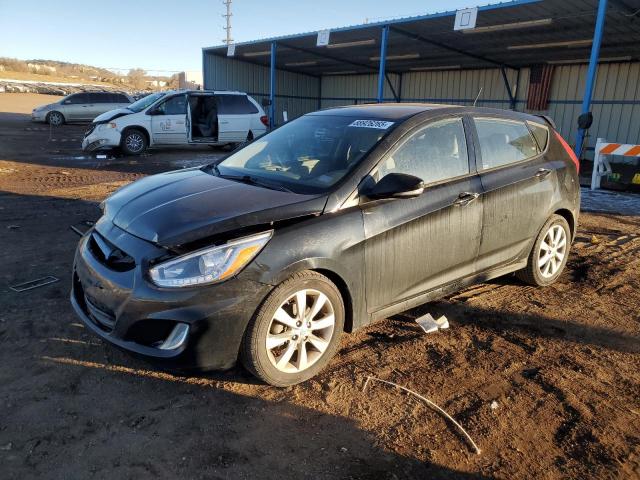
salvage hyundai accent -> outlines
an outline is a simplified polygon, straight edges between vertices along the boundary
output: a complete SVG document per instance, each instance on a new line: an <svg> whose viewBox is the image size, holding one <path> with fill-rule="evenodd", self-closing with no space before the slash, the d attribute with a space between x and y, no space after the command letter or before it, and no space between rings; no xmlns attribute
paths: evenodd
<svg viewBox="0 0 640 480"><path fill-rule="evenodd" d="M248 370L269 384L283 386L302 382L320 371L336 352L341 334L470 285L513 272L524 281L543 287L556 281L565 266L579 217L578 159L550 122L540 117L492 109L410 104L386 104L345 107L312 113L285 124L213 164L151 176L124 187L103 203L103 215L79 243L74 262L71 300L75 310L90 330L117 346L177 368L230 368L239 357Z"/></svg>

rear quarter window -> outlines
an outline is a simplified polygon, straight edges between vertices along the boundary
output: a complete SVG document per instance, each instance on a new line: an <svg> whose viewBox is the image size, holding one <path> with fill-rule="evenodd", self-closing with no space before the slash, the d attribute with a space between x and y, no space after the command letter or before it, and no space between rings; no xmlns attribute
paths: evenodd
<svg viewBox="0 0 640 480"><path fill-rule="evenodd" d="M527 122L536 141L541 151L546 150L549 139L549 129L542 125L535 123L531 122Z"/></svg>
<svg viewBox="0 0 640 480"><path fill-rule="evenodd" d="M485 170L521 161L535 156L539 153L539 149L526 124L520 121L494 118L474 118L480 146L482 161L480 167Z"/></svg>
<svg viewBox="0 0 640 480"><path fill-rule="evenodd" d="M219 113L228 114L253 114L258 113L257 107L250 101L246 95L218 95L217 97L219 108Z"/></svg>

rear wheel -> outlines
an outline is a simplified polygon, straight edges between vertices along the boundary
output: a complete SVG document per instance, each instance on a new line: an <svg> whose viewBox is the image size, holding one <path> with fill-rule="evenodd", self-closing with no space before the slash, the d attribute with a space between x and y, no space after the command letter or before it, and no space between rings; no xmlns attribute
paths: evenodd
<svg viewBox="0 0 640 480"><path fill-rule="evenodd" d="M515 273L517 277L526 282L538 286L547 286L555 282L561 274L566 264L570 248L570 241L571 235L570 228L565 218L554 214L545 224L538 235L528 259L527 267Z"/></svg>
<svg viewBox="0 0 640 480"><path fill-rule="evenodd" d="M65 119L62 113L61 113L57 111L51 111L47 116L47 121L50 125L55 126L59 126L64 124L65 123Z"/></svg>
<svg viewBox="0 0 640 480"><path fill-rule="evenodd" d="M137 129L129 129L124 132L122 136L121 143L121 147L124 152L129 155L138 155L145 151L148 145L148 142L145 134L141 131Z"/></svg>
<svg viewBox="0 0 640 480"><path fill-rule="evenodd" d="M314 271L305 271L294 275L273 290L250 323L245 334L241 351L241 359L246 368L263 381L275 386L287 386L297 384L310 378L320 371L326 365L337 350L344 323L344 305L338 288L326 277Z"/></svg>

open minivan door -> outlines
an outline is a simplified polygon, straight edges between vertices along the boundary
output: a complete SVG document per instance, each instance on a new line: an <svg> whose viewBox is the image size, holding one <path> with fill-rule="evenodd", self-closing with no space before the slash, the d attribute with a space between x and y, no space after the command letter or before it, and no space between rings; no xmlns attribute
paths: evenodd
<svg viewBox="0 0 640 480"><path fill-rule="evenodd" d="M188 106L186 116L188 137L188 142L194 144L214 144L218 142L219 129L218 114L218 103L213 93L199 92L188 93Z"/></svg>

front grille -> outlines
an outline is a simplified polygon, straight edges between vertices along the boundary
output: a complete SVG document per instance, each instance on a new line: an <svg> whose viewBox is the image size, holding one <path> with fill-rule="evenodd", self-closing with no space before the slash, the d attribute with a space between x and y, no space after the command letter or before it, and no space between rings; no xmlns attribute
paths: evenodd
<svg viewBox="0 0 640 480"><path fill-rule="evenodd" d="M88 243L89 250L92 254L99 262L113 270L122 272L132 270L135 266L135 260L130 256L109 242L97 232L93 232L90 237Z"/></svg>
<svg viewBox="0 0 640 480"><path fill-rule="evenodd" d="M85 295L84 298L87 309L87 312L92 319L104 330L108 332L112 331L115 325L115 317L112 311Z"/></svg>
<svg viewBox="0 0 640 480"><path fill-rule="evenodd" d="M80 308L89 318L92 322L104 331L110 333L113 329L115 325L115 315L110 309L94 299L85 294L83 286L79 279L78 274L74 271L73 280L73 294Z"/></svg>

